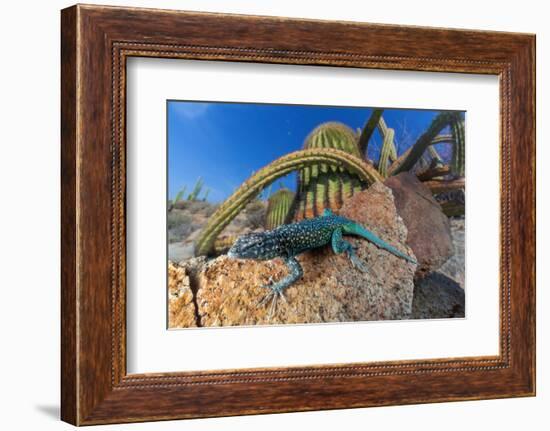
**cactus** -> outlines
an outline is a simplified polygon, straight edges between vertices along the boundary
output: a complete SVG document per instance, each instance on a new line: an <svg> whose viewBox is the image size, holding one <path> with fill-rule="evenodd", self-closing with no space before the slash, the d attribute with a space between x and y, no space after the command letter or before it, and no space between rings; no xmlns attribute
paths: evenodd
<svg viewBox="0 0 550 431"><path fill-rule="evenodd" d="M229 250L238 237L237 235L229 235L227 236L219 237L215 240L213 248L213 254L218 255L225 253Z"/></svg>
<svg viewBox="0 0 550 431"><path fill-rule="evenodd" d="M377 181L382 181L382 178L372 166L356 156L341 150L331 149L310 149L290 153L274 161L258 171L247 180L225 201L221 204L210 218L207 224L201 233L197 241L195 250L197 255L202 255L210 253L219 234L228 223L245 207L248 202L256 197L260 191L277 179L284 176L293 171L307 167L325 165L331 168L336 167L344 169L355 175L366 184L371 184Z"/></svg>
<svg viewBox="0 0 550 431"><path fill-rule="evenodd" d="M185 194L186 190L187 187L185 185L176 195L173 201L173 204L177 203L177 202L182 200Z"/></svg>
<svg viewBox="0 0 550 431"><path fill-rule="evenodd" d="M443 161L440 156L436 149L435 149L433 145L431 145L428 147L428 151L429 155L433 161L434 160L437 164L443 164ZM434 141L432 141L432 144L434 144Z"/></svg>
<svg viewBox="0 0 550 431"><path fill-rule="evenodd" d="M265 228L269 230L273 229L285 223L295 194L287 188L282 188L269 197L267 209L266 213Z"/></svg>
<svg viewBox="0 0 550 431"><path fill-rule="evenodd" d="M322 163L305 166L299 173L298 178L297 193L291 210L294 218L297 220L319 216L325 208L338 209L342 203L356 192L362 190L365 185L355 174L351 173L340 167ZM357 144L357 136L350 128L340 123L330 122L321 124L310 133L304 143L304 149L325 148L332 148L343 151L361 159L362 157Z"/></svg>
<svg viewBox="0 0 550 431"><path fill-rule="evenodd" d="M449 111L440 113L434 118L427 131L422 134L411 148L402 156L396 161L397 165L390 166L390 175L394 175L402 172L411 170L415 164L422 156L427 148L434 143L433 141L441 130L450 125L453 131L453 140L458 139L454 142L453 149L453 170L460 176L459 172L464 172L464 127L460 112ZM457 126L457 123L462 124L462 126Z"/></svg>
<svg viewBox="0 0 550 431"><path fill-rule="evenodd" d="M210 190L211 189L206 189L206 190L202 199L202 201L206 201L208 197Z"/></svg>
<svg viewBox="0 0 550 431"><path fill-rule="evenodd" d="M378 170L383 177L387 177L389 173L388 167L388 163L397 160L397 150L395 144L395 130L388 127L382 115L384 109L374 109L359 138L358 144L360 152L367 158L368 144L376 128L378 128L383 140L380 156L378 163Z"/></svg>
<svg viewBox="0 0 550 431"><path fill-rule="evenodd" d="M196 182L192 192L191 192L186 200L193 201L197 200L200 193L204 184L203 178L199 177Z"/></svg>
<svg viewBox="0 0 550 431"><path fill-rule="evenodd" d="M381 150L380 158L378 164L378 169L380 173L383 177L388 177L388 162L394 161L397 157L397 153L394 141L395 132L393 128L388 128L382 116L380 116L378 126L380 133L383 138L383 142Z"/></svg>
<svg viewBox="0 0 550 431"><path fill-rule="evenodd" d="M464 176L465 172L465 130L464 122L461 117L457 117L459 118L454 118L451 124L451 128L453 140L454 141L451 168L452 173L456 176Z"/></svg>
<svg viewBox="0 0 550 431"><path fill-rule="evenodd" d="M368 144L373 134L375 129L378 125L380 121L384 109L374 109L369 119L365 125L361 133L359 138L358 145L360 153L366 157L367 152L368 148Z"/></svg>

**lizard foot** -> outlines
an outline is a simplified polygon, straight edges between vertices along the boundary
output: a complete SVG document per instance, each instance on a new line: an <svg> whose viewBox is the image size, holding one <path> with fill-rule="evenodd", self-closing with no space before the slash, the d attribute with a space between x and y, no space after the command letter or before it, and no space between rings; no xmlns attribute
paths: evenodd
<svg viewBox="0 0 550 431"><path fill-rule="evenodd" d="M354 253L350 253L349 257L353 267L364 273L368 273L369 271L367 265Z"/></svg>
<svg viewBox="0 0 550 431"><path fill-rule="evenodd" d="M277 289L270 286L265 286L270 289L270 292L263 297L259 302L257 306L260 307L267 303L271 301L269 306L268 317L268 321L270 321L274 314L277 308L277 304L279 299L280 299L286 303L287 302L282 290L283 289Z"/></svg>

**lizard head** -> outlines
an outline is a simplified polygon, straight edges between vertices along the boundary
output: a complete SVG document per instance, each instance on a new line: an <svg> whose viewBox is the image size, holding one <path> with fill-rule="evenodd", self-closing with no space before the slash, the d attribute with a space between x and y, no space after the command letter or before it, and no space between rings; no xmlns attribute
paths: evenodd
<svg viewBox="0 0 550 431"><path fill-rule="evenodd" d="M281 255L281 247L275 236L267 232L263 232L259 233L252 233L243 235L237 239L228 252L228 256L231 258L254 259L259 260L267 260L282 256Z"/></svg>

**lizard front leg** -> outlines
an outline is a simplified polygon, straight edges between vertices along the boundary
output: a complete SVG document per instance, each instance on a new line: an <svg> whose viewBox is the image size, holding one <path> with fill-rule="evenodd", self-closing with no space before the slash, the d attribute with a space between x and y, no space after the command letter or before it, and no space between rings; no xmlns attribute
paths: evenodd
<svg viewBox="0 0 550 431"><path fill-rule="evenodd" d="M298 260L294 257L290 257L284 260L289 271L288 275L273 284L265 285L261 287L269 288L270 292L260 301L259 306L263 305L271 299L272 300L269 313L269 319L275 311L278 298L287 301L284 297L283 291L288 287L301 278L303 274L303 270Z"/></svg>
<svg viewBox="0 0 550 431"><path fill-rule="evenodd" d="M355 252L354 248L351 243L343 239L342 229L336 229L333 233L331 238L331 242L332 248L335 254L340 254L346 251L353 266L358 269L362 272L368 272L368 269L365 263L358 258Z"/></svg>

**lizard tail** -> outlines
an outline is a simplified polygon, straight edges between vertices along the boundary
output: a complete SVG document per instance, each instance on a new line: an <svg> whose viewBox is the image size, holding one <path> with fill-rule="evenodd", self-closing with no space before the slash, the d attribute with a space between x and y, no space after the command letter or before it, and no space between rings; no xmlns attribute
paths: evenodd
<svg viewBox="0 0 550 431"><path fill-rule="evenodd" d="M365 228L357 223L353 223L345 227L345 232L351 234L359 236L378 246L378 247L387 251L398 257L402 258L413 264L418 264L418 262L414 259L387 243Z"/></svg>

